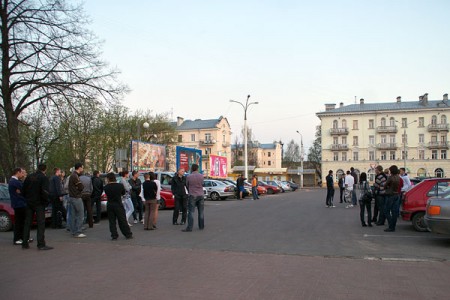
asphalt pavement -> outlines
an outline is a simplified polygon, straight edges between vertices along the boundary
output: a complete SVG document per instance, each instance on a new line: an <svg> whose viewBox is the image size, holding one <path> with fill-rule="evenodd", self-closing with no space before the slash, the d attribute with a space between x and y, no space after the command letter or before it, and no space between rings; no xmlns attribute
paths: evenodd
<svg viewBox="0 0 450 300"><path fill-rule="evenodd" d="M258 201L246 200L207 201L205 206L205 230L199 231L196 222L192 233L181 232L182 226L171 225L172 209L159 212L158 231L144 231L142 223L132 226L135 239L127 240L122 236L116 241L111 241L106 218L92 229L86 229L87 238L81 239L72 238L66 231L47 228L46 233L47 244L56 248L49 251L38 251L34 243L28 251L12 245L12 232L0 233L0 299L258 299L446 299L450 291L450 287L444 278L450 278L450 238L429 233L416 233L409 222L399 221L396 232L384 232L382 226L362 227L359 220L359 207L347 209L335 199L336 208L325 208L325 189L305 189L300 191L262 197Z"/></svg>

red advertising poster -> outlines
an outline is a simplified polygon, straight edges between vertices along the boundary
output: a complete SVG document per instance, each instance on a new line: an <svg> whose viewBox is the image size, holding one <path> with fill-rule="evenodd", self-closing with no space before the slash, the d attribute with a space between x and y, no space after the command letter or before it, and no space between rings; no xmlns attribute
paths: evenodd
<svg viewBox="0 0 450 300"><path fill-rule="evenodd" d="M139 141L134 141L134 139L131 143L131 154L132 170L145 171L149 171L166 170L166 163L165 159L166 153L164 145L153 144Z"/></svg>
<svg viewBox="0 0 450 300"><path fill-rule="evenodd" d="M227 177L227 157L222 156L210 155L210 176L213 177L223 177L223 178Z"/></svg>

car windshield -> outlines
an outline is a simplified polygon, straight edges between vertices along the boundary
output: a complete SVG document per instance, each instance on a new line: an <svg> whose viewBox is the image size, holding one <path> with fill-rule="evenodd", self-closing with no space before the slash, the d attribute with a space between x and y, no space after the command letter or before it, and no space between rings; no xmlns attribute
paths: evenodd
<svg viewBox="0 0 450 300"><path fill-rule="evenodd" d="M10 202L10 197L8 189L9 188L5 185L0 185L0 201L5 202Z"/></svg>

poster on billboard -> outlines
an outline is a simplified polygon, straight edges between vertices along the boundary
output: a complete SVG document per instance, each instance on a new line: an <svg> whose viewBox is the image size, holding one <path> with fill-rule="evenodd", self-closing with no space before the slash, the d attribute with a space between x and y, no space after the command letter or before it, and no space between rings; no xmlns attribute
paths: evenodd
<svg viewBox="0 0 450 300"><path fill-rule="evenodd" d="M131 141L131 158L132 170L145 171L149 171L166 170L166 149L165 145L154 144L135 140Z"/></svg>
<svg viewBox="0 0 450 300"><path fill-rule="evenodd" d="M212 177L217 177L226 178L227 176L227 157L222 156L210 155L210 174L208 174Z"/></svg>
<svg viewBox="0 0 450 300"><path fill-rule="evenodd" d="M177 146L176 149L176 165L177 171L180 167L181 168L185 169L186 172L189 172L191 167L194 163L199 165L199 172L202 173L202 151L198 149L179 146Z"/></svg>

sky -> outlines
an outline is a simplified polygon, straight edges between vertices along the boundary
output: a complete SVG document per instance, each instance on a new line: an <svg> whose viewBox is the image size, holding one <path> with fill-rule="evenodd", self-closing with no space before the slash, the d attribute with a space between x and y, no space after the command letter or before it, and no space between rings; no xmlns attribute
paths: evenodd
<svg viewBox="0 0 450 300"><path fill-rule="evenodd" d="M302 134L305 151L313 144L316 126L321 124L315 113L324 111L325 103L352 104L364 97L366 103L393 102L401 95L403 101L418 101L418 96L428 93L430 100L442 99L442 95L450 92L450 24L449 19L450 1L382 0L373 1L355 0L326 1L256 0L163 0L89 0L84 3L85 13L93 20L88 26L104 43L102 58L121 71L120 80L128 85L132 91L124 97L124 104L132 110L149 108L155 113L167 113L175 119L180 116L186 119L212 119L224 116L229 120L233 134L232 142L240 136L244 121L244 110L239 104L229 103L230 99L245 103L248 95L260 104L250 106L247 113L248 125L252 130L254 139L263 144L281 140L285 145L291 140L300 143L298 131Z"/></svg>

